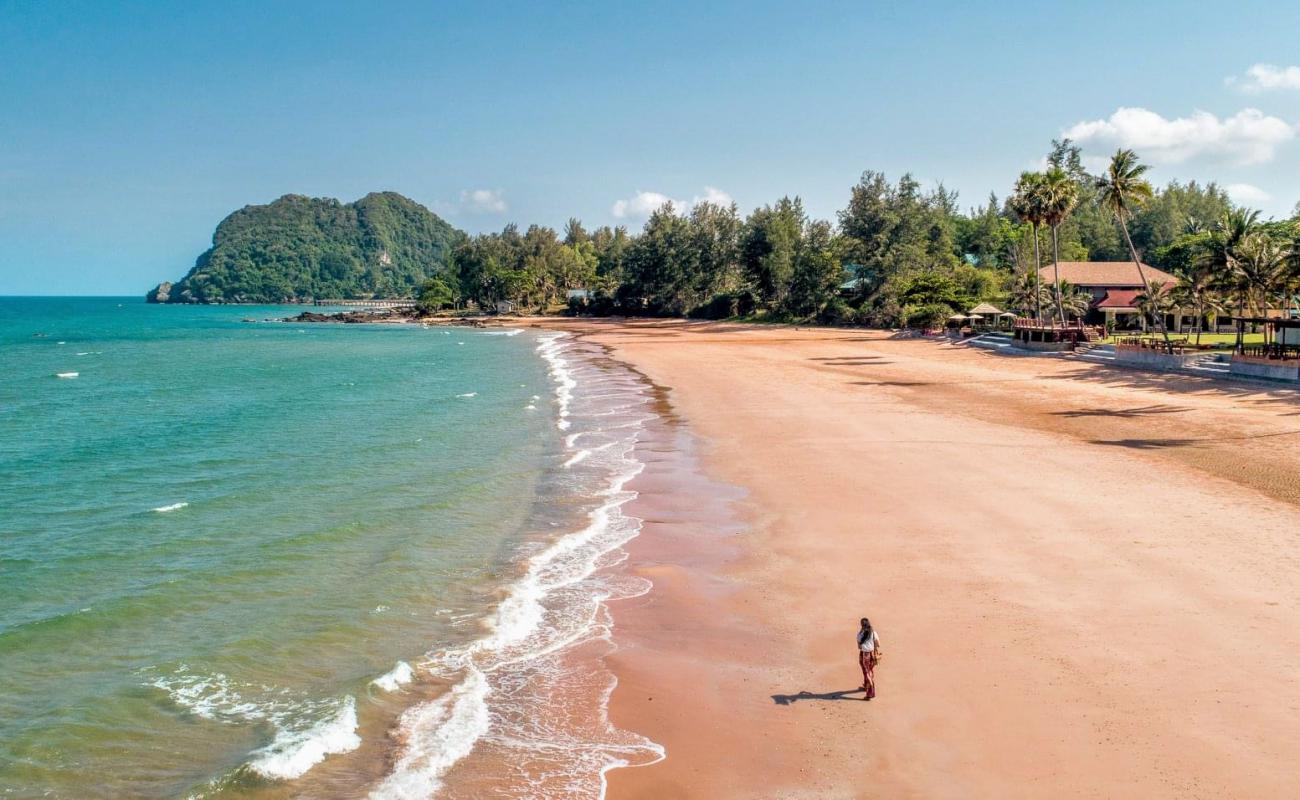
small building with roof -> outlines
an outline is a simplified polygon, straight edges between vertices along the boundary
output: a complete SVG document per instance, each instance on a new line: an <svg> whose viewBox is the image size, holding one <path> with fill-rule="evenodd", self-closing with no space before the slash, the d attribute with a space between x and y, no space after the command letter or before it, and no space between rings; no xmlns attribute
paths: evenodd
<svg viewBox="0 0 1300 800"><path fill-rule="evenodd" d="M1092 296L1089 312L1083 321L1089 324L1108 324L1120 329L1134 326L1141 312L1136 303L1136 298L1147 290L1136 263L1129 261L1097 261L1093 262L1063 261L1059 263L1059 279ZM1148 281L1171 288L1179 282L1176 276L1143 263L1142 268ZM1040 279L1044 286L1054 285L1057 275L1052 263L1040 268Z"/></svg>

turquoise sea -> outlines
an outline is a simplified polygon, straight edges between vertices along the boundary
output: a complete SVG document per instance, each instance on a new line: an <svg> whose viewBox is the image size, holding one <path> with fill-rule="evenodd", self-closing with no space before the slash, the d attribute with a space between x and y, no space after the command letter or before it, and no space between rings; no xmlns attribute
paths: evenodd
<svg viewBox="0 0 1300 800"><path fill-rule="evenodd" d="M637 533L637 522L621 516L638 427L647 419L643 382L557 334L401 325L310 325L276 321L297 308L156 306L125 298L0 298L0 797L83 798L221 796L394 797L497 796L598 796L605 768L660 757L654 744L607 725L601 704L612 685L589 666L573 672L593 640L608 648L606 600L646 589L616 574L618 546ZM561 702L573 720L544 719Z"/></svg>

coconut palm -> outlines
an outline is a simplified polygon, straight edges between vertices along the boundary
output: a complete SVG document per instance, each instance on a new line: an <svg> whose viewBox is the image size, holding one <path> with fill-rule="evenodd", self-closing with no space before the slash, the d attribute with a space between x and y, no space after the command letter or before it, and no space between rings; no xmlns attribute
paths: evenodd
<svg viewBox="0 0 1300 800"><path fill-rule="evenodd" d="M1153 316L1157 319L1163 320L1164 316L1171 311L1174 306L1174 297L1171 285L1159 281L1148 284L1148 288L1134 298L1134 304L1143 312L1144 316ZM1168 332L1164 331L1165 340L1168 345Z"/></svg>
<svg viewBox="0 0 1300 800"><path fill-rule="evenodd" d="M1040 274L1041 260L1038 235L1038 229L1045 221L1045 209L1042 173L1024 171L1017 181L1010 203L1013 212L1023 221L1030 225L1033 239L1034 258L1033 273L1035 284L1034 296L1035 302L1035 319L1041 323L1042 290Z"/></svg>
<svg viewBox="0 0 1300 800"><path fill-rule="evenodd" d="M1248 281L1244 281L1238 268L1244 243L1257 233L1259 211L1245 208L1233 208L1228 211L1212 230L1203 265L1213 273L1220 288L1236 301L1238 316L1243 316L1251 298L1251 288ZM1239 326L1236 347L1241 349L1243 329Z"/></svg>
<svg viewBox="0 0 1300 800"><path fill-rule="evenodd" d="M1258 313L1263 313L1275 298L1284 297L1287 293L1290 283L1289 276L1288 251L1274 238L1263 232L1256 232L1247 237L1238 248L1235 266L1243 306L1248 304Z"/></svg>
<svg viewBox="0 0 1300 800"><path fill-rule="evenodd" d="M1195 327L1196 343L1199 347L1204 320L1207 314L1221 312L1224 308L1224 303L1218 291L1219 280L1214 271L1198 264L1190 273L1183 277L1173 291L1174 302L1180 307L1192 309L1196 318Z"/></svg>
<svg viewBox="0 0 1300 800"><path fill-rule="evenodd" d="M1043 220L1051 228L1053 254L1054 284L1059 285L1061 281L1059 273L1059 253L1058 230L1062 222L1067 218L1078 202L1079 194L1078 184L1062 168L1054 167L1043 174L1041 185ZM1056 292L1056 309L1063 325L1066 321L1061 293Z"/></svg>
<svg viewBox="0 0 1300 800"><path fill-rule="evenodd" d="M1152 288L1132 241L1127 222L1138 206L1153 196L1153 188L1143 177L1149 167L1139 163L1136 153L1130 149L1120 149L1114 154L1106 173L1097 180L1098 202L1115 216L1120 225L1132 259L1138 271L1148 296L1154 297ZM1172 349L1163 316L1158 316L1157 321L1167 348Z"/></svg>
<svg viewBox="0 0 1300 800"><path fill-rule="evenodd" d="M1058 281L1051 289L1053 302L1062 313L1063 323L1070 316L1082 319L1086 316L1092 304L1093 299L1091 294L1079 290L1067 281Z"/></svg>
<svg viewBox="0 0 1300 800"><path fill-rule="evenodd" d="M1018 273L1010 291L1009 300L1011 307L1019 310L1027 315L1042 307L1044 299L1044 290L1040 283L1040 278L1036 270Z"/></svg>

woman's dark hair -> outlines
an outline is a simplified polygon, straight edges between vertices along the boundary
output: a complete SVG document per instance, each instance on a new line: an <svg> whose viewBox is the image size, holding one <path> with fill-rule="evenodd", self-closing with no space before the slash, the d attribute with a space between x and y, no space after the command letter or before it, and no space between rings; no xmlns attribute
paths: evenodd
<svg viewBox="0 0 1300 800"><path fill-rule="evenodd" d="M861 625L864 631L869 634L873 631L871 623L869 619L864 616L861 620Z"/></svg>

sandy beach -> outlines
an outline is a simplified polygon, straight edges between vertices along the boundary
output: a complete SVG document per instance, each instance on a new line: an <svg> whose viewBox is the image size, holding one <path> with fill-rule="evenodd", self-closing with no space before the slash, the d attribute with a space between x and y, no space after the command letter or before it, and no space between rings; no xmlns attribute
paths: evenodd
<svg viewBox="0 0 1300 800"><path fill-rule="evenodd" d="M1297 624L1300 514L1300 402L1292 391L1119 370L1065 359L1013 358L879 332L663 322L556 323L601 343L664 388L673 423L646 444L651 456L629 510L645 519L645 532L630 545L630 569L656 582L650 595L616 604L614 722L664 744L668 757L658 765L609 773L610 798L732 797L1293 797L1300 791L1300 628ZM871 615L883 640L878 699L863 703L853 644L858 616Z"/></svg>

